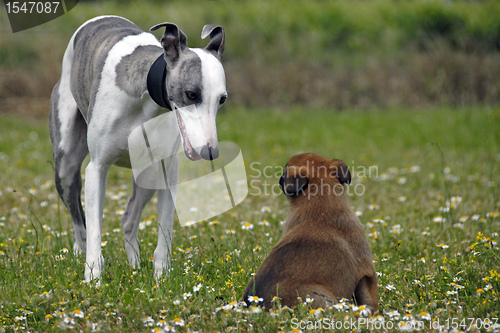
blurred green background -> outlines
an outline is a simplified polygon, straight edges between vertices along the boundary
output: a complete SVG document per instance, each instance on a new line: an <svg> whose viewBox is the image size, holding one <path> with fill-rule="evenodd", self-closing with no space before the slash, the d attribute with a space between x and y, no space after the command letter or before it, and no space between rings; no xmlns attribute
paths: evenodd
<svg viewBox="0 0 500 333"><path fill-rule="evenodd" d="M448 107L497 106L500 98L500 1L429 1L413 0L333 1L311 0L285 1L180 1L82 1L72 10L60 18L29 30L13 34L3 5L0 11L0 112L46 117L51 89L59 77L63 53L72 34L86 20L97 15L112 14L126 17L146 30L154 24L166 21L176 22L186 34L190 47L202 47L207 43L199 38L203 24L216 23L225 26L227 42L223 61L226 70L231 107L288 109L298 107L334 110L357 109L363 110L408 108L413 109ZM159 37L162 32L154 32Z"/></svg>

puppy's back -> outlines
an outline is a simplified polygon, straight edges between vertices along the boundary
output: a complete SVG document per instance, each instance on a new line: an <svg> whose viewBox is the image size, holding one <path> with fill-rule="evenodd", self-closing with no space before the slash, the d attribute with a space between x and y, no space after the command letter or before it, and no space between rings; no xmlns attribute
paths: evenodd
<svg viewBox="0 0 500 333"><path fill-rule="evenodd" d="M354 235L359 234L361 225L357 217L355 222L359 223L341 231L335 226L322 223L312 224L305 223L298 225L287 233L272 250L246 288L244 295L244 301L251 295L256 295L264 299L263 305L267 308L272 308L271 301L275 295L280 298L283 305L294 306L298 304L297 297L301 297L304 302L307 296L314 299L313 307L327 307L337 303L339 298L351 298L355 290L359 275L369 272L373 265L371 261L371 252L365 237L343 237L344 234Z"/></svg>

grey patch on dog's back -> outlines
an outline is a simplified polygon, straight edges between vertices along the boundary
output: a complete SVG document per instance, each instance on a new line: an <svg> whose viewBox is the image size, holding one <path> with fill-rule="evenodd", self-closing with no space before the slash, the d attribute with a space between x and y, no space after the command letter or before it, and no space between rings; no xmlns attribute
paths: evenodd
<svg viewBox="0 0 500 333"><path fill-rule="evenodd" d="M161 47L152 45L147 45L145 46L138 46L131 54L124 56L116 67L116 77L115 84L122 90L133 97L141 97L143 93L147 90L147 76L151 66L161 53L163 55L163 50Z"/></svg>
<svg viewBox="0 0 500 333"><path fill-rule="evenodd" d="M86 119L89 123L95 99L101 79L101 75L106 59L111 48L120 40L127 36L140 34L144 31L136 25L125 19L117 17L106 17L86 24L82 27L75 36L73 45L74 49L74 54L72 63L71 82L71 90L79 108Z"/></svg>
<svg viewBox="0 0 500 333"><path fill-rule="evenodd" d="M173 93L172 95L179 99L184 99L187 105L192 104L192 101L186 100L184 96L184 91L190 91L196 93L200 98L200 100L196 102L201 102L203 88L202 85L202 67L201 60L195 52L189 51L191 52L185 52L183 57L186 57L173 69L174 75L169 76L168 84Z"/></svg>

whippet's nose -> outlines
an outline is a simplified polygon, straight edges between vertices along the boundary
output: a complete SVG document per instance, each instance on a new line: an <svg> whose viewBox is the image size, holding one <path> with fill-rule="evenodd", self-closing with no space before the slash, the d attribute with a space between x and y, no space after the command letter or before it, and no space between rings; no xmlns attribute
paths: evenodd
<svg viewBox="0 0 500 333"><path fill-rule="evenodd" d="M203 159L208 160L213 160L218 158L219 154L219 148L217 147L214 148L209 146L208 142L207 145L203 146L202 151L201 149L200 155Z"/></svg>

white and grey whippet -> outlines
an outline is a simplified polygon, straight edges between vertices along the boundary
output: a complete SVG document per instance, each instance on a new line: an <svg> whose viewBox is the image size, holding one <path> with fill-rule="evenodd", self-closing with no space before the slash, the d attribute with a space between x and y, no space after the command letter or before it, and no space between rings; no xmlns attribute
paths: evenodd
<svg viewBox="0 0 500 333"><path fill-rule="evenodd" d="M216 113L227 97L224 71L220 61L225 43L225 35L222 26L206 25L202 31L201 38L210 37L210 41L204 49L189 49L186 36L174 23L162 23L152 27L150 31L166 27L160 42L150 33L144 31L128 20L114 16L104 16L89 20L74 33L64 54L61 78L52 91L49 123L55 167L55 181L57 190L72 217L74 228L74 252L79 253L86 251L85 281L100 279L103 262L101 247L101 231L106 181L109 168L112 164L130 168L130 162L127 139L132 130L147 121L170 110L175 112L185 155L192 160L217 158L219 153L216 126ZM140 188L133 179L133 189L121 221L123 226L126 252L131 266L136 268L140 264L137 234L142 211L157 190ZM159 230L158 243L154 255L155 274L158 279L170 265L171 241L173 225L175 195L167 186L167 190L158 190L158 208ZM90 161L85 171L85 215L81 203L81 163L90 152ZM178 173L178 162L171 158L166 173L175 183ZM183 107L196 105L197 115L185 115L180 111ZM201 124L205 135L197 135Z"/></svg>

